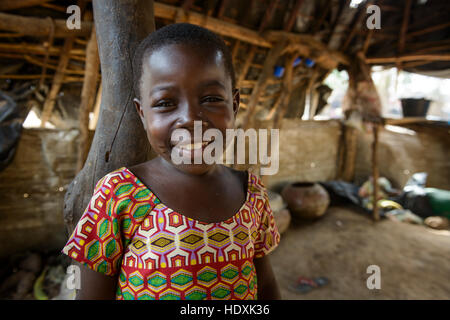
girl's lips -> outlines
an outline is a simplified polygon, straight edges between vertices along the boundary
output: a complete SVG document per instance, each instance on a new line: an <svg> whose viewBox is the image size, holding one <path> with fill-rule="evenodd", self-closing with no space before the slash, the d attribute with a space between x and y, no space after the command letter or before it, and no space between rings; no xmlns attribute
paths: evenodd
<svg viewBox="0 0 450 320"><path fill-rule="evenodd" d="M209 140L211 141L207 141L192 143L181 143L177 144L172 147L175 152L177 152L180 157L184 159L188 159L191 160L197 157L203 161L203 152L206 147L207 146L215 140Z"/></svg>

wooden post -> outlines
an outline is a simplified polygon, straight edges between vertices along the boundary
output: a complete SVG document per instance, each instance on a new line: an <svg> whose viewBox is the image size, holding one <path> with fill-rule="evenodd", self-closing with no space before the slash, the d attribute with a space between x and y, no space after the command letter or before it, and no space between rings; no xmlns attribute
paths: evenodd
<svg viewBox="0 0 450 320"><path fill-rule="evenodd" d="M242 126L245 130L249 127L253 116L254 116L261 92L264 90L266 84L266 80L270 77L273 71L273 68L279 56L285 47L287 42L282 40L276 43L269 52L264 64L263 68L257 82L254 86L252 92L247 108L247 111L244 118Z"/></svg>
<svg viewBox="0 0 450 320"><path fill-rule="evenodd" d="M289 17L284 26L284 31L290 32L293 27L295 23L301 6L304 0L296 0L296 1L295 5L290 14Z"/></svg>
<svg viewBox="0 0 450 320"><path fill-rule="evenodd" d="M54 76L52 86L48 95L44 103L41 119L41 128L45 127L45 123L50 119L54 106L64 78L65 71L69 61L70 57L70 51L74 42L74 37L69 37L65 39L65 40L61 55L56 72Z"/></svg>
<svg viewBox="0 0 450 320"><path fill-rule="evenodd" d="M250 50L245 61L240 74L236 85L237 85L238 88L244 79L245 80L247 73L255 55L257 47L252 45Z"/></svg>
<svg viewBox="0 0 450 320"><path fill-rule="evenodd" d="M279 129L280 129L282 124L282 120L285 114L292 91L293 68L293 64L296 57L295 52L286 60L285 71L286 69L285 77L283 83L283 90L281 94L282 96L280 103L278 105L274 115L274 123L273 127Z"/></svg>
<svg viewBox="0 0 450 320"><path fill-rule="evenodd" d="M95 30L95 26L92 31L90 39L87 45L86 54L86 59L84 79L81 95L81 101L79 115L79 125L80 133L77 163L77 172L81 170L86 159L89 149L89 114L93 105L97 90L97 85L99 74L99 67L100 63L98 53L98 49Z"/></svg>
<svg viewBox="0 0 450 320"><path fill-rule="evenodd" d="M378 158L377 160L378 152L378 142L379 124L374 122L373 127L373 132L372 155L372 163L373 185L373 219L376 221L380 220L380 216L379 215L377 202L378 198L378 187L379 189L378 182L379 175L378 168Z"/></svg>
<svg viewBox="0 0 450 320"><path fill-rule="evenodd" d="M151 32L155 30L153 11L153 1L129 0L119 1L93 1L93 10L101 67L103 92L98 123L88 156L83 168L76 176L69 186L65 197L64 218L68 231L72 231L85 209L92 195L96 182L107 173L123 166L132 166L146 161L150 150L146 134L132 101L134 95L132 67L131 63L134 52L139 42Z"/></svg>
<svg viewBox="0 0 450 320"><path fill-rule="evenodd" d="M102 84L100 83L97 93L95 102L93 110L93 115L92 119L89 124L89 130L95 130L96 128L99 116L101 100L102 92Z"/></svg>

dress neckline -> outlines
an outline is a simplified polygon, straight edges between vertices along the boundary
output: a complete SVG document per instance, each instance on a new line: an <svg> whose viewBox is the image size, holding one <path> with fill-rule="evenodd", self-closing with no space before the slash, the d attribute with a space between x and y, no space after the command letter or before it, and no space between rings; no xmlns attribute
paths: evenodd
<svg viewBox="0 0 450 320"><path fill-rule="evenodd" d="M125 170L134 179L137 184L142 186L150 192L158 202L158 204L163 206L171 211L180 215L188 220L200 223L206 225L210 224L212 225L221 224L232 220L239 215L249 201L251 194L251 186L252 180L251 173L247 170L247 184L245 201L244 202L236 213L230 217L225 220L220 221L216 222L206 222L196 219L190 217L182 213L175 210L164 204L154 192L146 185L142 182L140 178L135 175L131 170L124 166L118 170Z"/></svg>

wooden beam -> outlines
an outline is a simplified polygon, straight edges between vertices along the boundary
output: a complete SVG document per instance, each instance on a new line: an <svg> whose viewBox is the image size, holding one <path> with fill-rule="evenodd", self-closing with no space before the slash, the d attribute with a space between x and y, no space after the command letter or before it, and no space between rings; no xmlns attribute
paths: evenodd
<svg viewBox="0 0 450 320"><path fill-rule="evenodd" d="M341 51L345 51L348 47L359 29L363 26L364 26L364 21L362 20L367 17L366 8L372 4L374 2L369 0L360 10L359 14L350 32L350 33L342 47Z"/></svg>
<svg viewBox="0 0 450 320"><path fill-rule="evenodd" d="M426 61L450 61L450 54L433 55L429 55L423 54L425 55L408 55L396 57L376 57L366 58L365 61L368 64L377 64L394 63L410 61L417 61L421 60Z"/></svg>
<svg viewBox="0 0 450 320"><path fill-rule="evenodd" d="M404 52L406 37L406 35L408 27L410 12L412 0L406 0L404 10L402 23L399 36L398 47L398 54L402 54Z"/></svg>
<svg viewBox="0 0 450 320"><path fill-rule="evenodd" d="M186 11L189 11L194 3L196 1L194 0L184 0L181 6L182 9Z"/></svg>
<svg viewBox="0 0 450 320"><path fill-rule="evenodd" d="M259 32L261 32L265 29L267 25L272 19L274 13L276 9L279 2L279 0L271 0L271 1L267 9L266 10L262 20L259 27Z"/></svg>
<svg viewBox="0 0 450 320"><path fill-rule="evenodd" d="M45 55L47 50L43 45L27 44L18 44L0 43L0 52L17 53L30 54ZM64 47L51 46L48 50L50 56L60 56ZM73 49L73 47L70 51L70 56L85 56L85 49Z"/></svg>
<svg viewBox="0 0 450 320"><path fill-rule="evenodd" d="M95 28L93 28L91 34L86 50L86 60L83 85L81 95L81 100L79 114L79 123L80 135L78 147L77 167L77 173L81 170L85 162L89 149L89 114L94 103L97 90L97 84L99 76L99 67L100 63L99 59Z"/></svg>
<svg viewBox="0 0 450 320"><path fill-rule="evenodd" d="M34 80L39 79L43 76L40 74L33 74L29 75L23 74L2 74L1 76L0 74L0 79L4 79L25 80ZM69 76L65 75L63 79L63 83L83 82L83 77L77 77ZM49 79L54 77L52 76L54 75L46 75L45 78Z"/></svg>
<svg viewBox="0 0 450 320"><path fill-rule="evenodd" d="M312 36L307 34L290 33L282 31L266 31L265 34L265 38L269 40L274 42L282 39L286 39L295 44L296 43L301 44L307 46L316 51L322 56L326 55L330 59L334 60L338 63L346 65L350 65L350 59L344 54L340 52L334 50L330 50L326 45L316 39Z"/></svg>
<svg viewBox="0 0 450 320"><path fill-rule="evenodd" d="M56 70L57 70L57 65L54 65L50 63L47 61L47 63L45 63L39 59L27 55L23 55L23 58L28 62L44 68L44 66L49 69ZM84 71L82 70L77 70L66 68L65 73L66 74L80 75L84 76Z"/></svg>
<svg viewBox="0 0 450 320"><path fill-rule="evenodd" d="M232 37L241 41L268 48L272 47L272 44L261 36L256 31L231 23L227 22L195 12L191 11L186 15L186 22L202 26L209 29L214 32L223 36ZM180 8L173 6L155 2L154 7L155 13L155 17L174 20L177 15Z"/></svg>
<svg viewBox="0 0 450 320"><path fill-rule="evenodd" d="M2 0L0 3L0 11L5 11L18 9L36 6L40 5L53 0Z"/></svg>
<svg viewBox="0 0 450 320"><path fill-rule="evenodd" d="M448 23L445 23L429 27L422 30L417 31L409 33L406 36L406 38L409 38L417 36L422 35L436 31L446 28L450 26L450 22L446 22Z"/></svg>
<svg viewBox="0 0 450 320"><path fill-rule="evenodd" d="M286 71L283 81L283 86L280 100L277 106L277 108L274 112L273 121L273 127L278 129L281 128L282 120L286 112L289 103L289 99L291 95L292 91L293 81L292 82L293 76L293 64L295 59L297 55L293 54L286 59L285 69Z"/></svg>
<svg viewBox="0 0 450 320"><path fill-rule="evenodd" d="M256 46L252 46L249 53L248 54L243 66L236 85L237 85L238 89L240 87L240 83L244 80L251 65L256 52Z"/></svg>
<svg viewBox="0 0 450 320"><path fill-rule="evenodd" d="M220 6L218 11L217 16L218 19L222 18L222 17L224 14L228 4L229 0L221 0Z"/></svg>
<svg viewBox="0 0 450 320"><path fill-rule="evenodd" d="M242 125L243 128L246 129L250 126L252 120L261 94L264 90L267 84L266 82L268 78L272 75L273 69L278 58L279 58L280 54L287 45L287 41L286 40L276 43L275 45L269 52L265 61L264 66L256 83L253 88L252 93L247 106L247 111L244 117Z"/></svg>
<svg viewBox="0 0 450 320"><path fill-rule="evenodd" d="M15 32L29 36L48 36L51 31L51 26L47 18L26 17L18 15L9 14L0 12L0 30L3 30L11 32ZM85 36L89 35L92 28L92 22L88 21L81 21L81 28L72 30L68 29L66 25L66 20L60 19L54 19L54 37L59 38L71 36Z"/></svg>
<svg viewBox="0 0 450 320"><path fill-rule="evenodd" d="M64 76L70 57L70 49L73 47L74 37L70 37L65 40L62 52L55 75L54 76L51 89L44 103L41 118L41 128L45 127L45 123L50 119L56 100L58 94L62 85Z"/></svg>
<svg viewBox="0 0 450 320"><path fill-rule="evenodd" d="M304 0L296 0L295 4L290 14L288 19L285 24L283 30L287 32L290 32L292 29L297 19L298 14L300 10L302 4Z"/></svg>

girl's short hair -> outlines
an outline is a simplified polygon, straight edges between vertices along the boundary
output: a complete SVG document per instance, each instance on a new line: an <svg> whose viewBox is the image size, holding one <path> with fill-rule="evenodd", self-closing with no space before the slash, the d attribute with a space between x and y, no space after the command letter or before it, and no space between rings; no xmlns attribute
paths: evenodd
<svg viewBox="0 0 450 320"><path fill-rule="evenodd" d="M140 100L140 86L142 74L142 62L154 51L164 46L174 44L184 44L200 46L202 48L206 48L221 52L224 58L225 68L231 79L233 89L235 86L235 76L231 53L222 38L209 30L199 26L187 23L177 23L165 26L149 34L146 38L142 40L138 46L133 59L133 73L135 94Z"/></svg>

